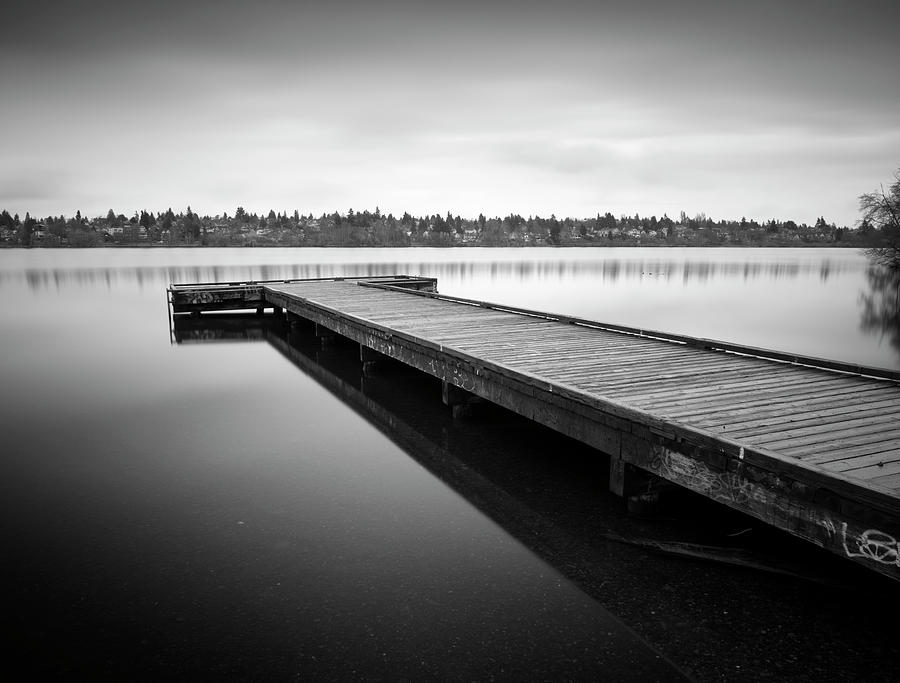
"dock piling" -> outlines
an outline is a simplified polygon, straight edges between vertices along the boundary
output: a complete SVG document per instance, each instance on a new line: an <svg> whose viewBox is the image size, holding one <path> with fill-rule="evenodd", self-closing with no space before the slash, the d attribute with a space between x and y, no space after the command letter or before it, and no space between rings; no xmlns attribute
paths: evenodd
<svg viewBox="0 0 900 683"><path fill-rule="evenodd" d="M449 382L442 381L442 402L451 409L452 416L456 419L471 417L475 406L479 403L483 402L483 399Z"/></svg>

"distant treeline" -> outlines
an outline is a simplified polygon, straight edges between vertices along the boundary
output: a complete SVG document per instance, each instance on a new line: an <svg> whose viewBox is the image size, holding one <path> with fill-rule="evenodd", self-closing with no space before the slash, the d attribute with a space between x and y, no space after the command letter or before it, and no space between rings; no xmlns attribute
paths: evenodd
<svg viewBox="0 0 900 683"><path fill-rule="evenodd" d="M140 211L129 217L110 210L105 217L86 218L79 211L73 216L21 217L0 211L0 245L26 247L84 247L113 245L202 246L336 246L353 247L398 246L633 246L637 245L712 246L717 245L770 246L833 245L871 247L879 242L879 232L864 221L857 229L838 227L821 216L814 225L772 219L762 223L753 219L713 220L702 213L690 218L683 211L677 219L667 217L615 216L608 212L584 219L510 215L503 217L464 218L447 213L422 216L382 214L381 210L325 214L320 216L269 212L265 215L249 213L239 206L233 215L200 216L189 208L176 214L170 209L162 213Z"/></svg>

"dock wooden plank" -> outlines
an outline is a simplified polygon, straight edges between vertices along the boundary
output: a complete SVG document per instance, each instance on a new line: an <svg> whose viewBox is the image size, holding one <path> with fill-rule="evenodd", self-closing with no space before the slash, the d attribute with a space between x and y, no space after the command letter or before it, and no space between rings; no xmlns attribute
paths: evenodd
<svg viewBox="0 0 900 683"><path fill-rule="evenodd" d="M893 425L900 425L900 407L892 402L889 410L874 410L862 408L855 413L836 414L816 417L808 416L802 421L784 421L758 424L740 429L732 428L725 430L729 437L737 439L753 437L755 443L764 443L782 438L790 438L816 434L824 434L873 426L877 428L889 427Z"/></svg>
<svg viewBox="0 0 900 683"><path fill-rule="evenodd" d="M697 405L705 406L726 404L730 402L738 402L744 399L766 399L789 395L799 396L814 395L845 386L841 379L824 377L813 381L806 377L799 377L793 380L785 380L780 378L709 385L698 389L665 392L653 391L640 393L621 390L609 393L611 396L652 407L658 410L676 406L690 407Z"/></svg>
<svg viewBox="0 0 900 683"><path fill-rule="evenodd" d="M673 419L686 420L699 425L719 425L728 422L731 414L745 415L750 411L760 410L760 416L766 411L782 411L786 414L801 415L823 405L831 405L837 402L842 405L853 404L862 401L874 401L887 398L893 400L896 395L895 388L871 385L863 387L852 387L848 386L825 393L815 392L810 395L797 396L790 392L778 397L754 397L741 401L734 401L722 406L693 406L683 407L675 406L665 410L667 416Z"/></svg>
<svg viewBox="0 0 900 683"><path fill-rule="evenodd" d="M786 406L778 403L767 409L757 407L727 410L714 413L708 416L701 414L694 416L692 421L711 429L717 428L735 430L758 425L762 426L785 423L800 424L808 420L874 410L900 408L900 400L891 392L885 392L880 400L877 396L870 398L865 394L853 394L854 399L849 399L838 396L817 397L803 402L793 401Z"/></svg>
<svg viewBox="0 0 900 683"><path fill-rule="evenodd" d="M779 370L755 371L733 364L724 363L720 364L712 363L706 368L697 367L693 363L685 367L675 364L653 365L622 370L614 370L606 374L602 385L606 391L624 390L630 396L637 396L647 383L651 385L658 380L660 392L654 392L670 394L669 384L681 393L690 393L698 389L705 389L713 383L718 386L734 386L751 380L760 383L764 381L782 379L785 375Z"/></svg>
<svg viewBox="0 0 900 683"><path fill-rule="evenodd" d="M834 450L809 448L807 452L797 454L796 457L806 463L811 465L824 467L834 462L842 461L846 459L864 456L890 453L898 446L894 441L885 441L866 444Z"/></svg>
<svg viewBox="0 0 900 683"><path fill-rule="evenodd" d="M900 470L900 450L895 449L878 453L826 463L822 467L839 472L854 472L853 476L866 479L874 478L892 473Z"/></svg>
<svg viewBox="0 0 900 683"><path fill-rule="evenodd" d="M799 439L789 439L784 442L776 442L763 444L766 448L785 453L793 457L797 457L810 453L827 451L842 452L853 447L869 445L891 447L900 440L900 429L893 429L886 431L880 429L872 431L849 432L837 438L832 434L832 438L806 437Z"/></svg>
<svg viewBox="0 0 900 683"><path fill-rule="evenodd" d="M775 378L756 381L749 381L720 386L711 386L704 392L686 392L690 395L669 394L638 396L633 398L646 400L659 407L681 407L692 408L695 401L708 408L712 403L722 405L740 405L746 402L757 402L760 398L768 400L784 396L792 396L798 399L826 394L832 391L847 391L864 388L849 384L840 378L823 376L816 378L800 376L792 379Z"/></svg>
<svg viewBox="0 0 900 683"><path fill-rule="evenodd" d="M870 480L873 484L878 486L896 491L900 491L900 472L888 475L876 477Z"/></svg>
<svg viewBox="0 0 900 683"><path fill-rule="evenodd" d="M619 383L629 385L635 381L650 380L654 377L665 377L697 378L700 372L709 377L730 374L753 374L748 369L732 362L713 360L704 368L699 367L694 360L688 363L651 359L643 363L627 364L611 361L602 354L585 358L573 357L563 350L561 357L545 359L535 355L524 362L515 356L511 356L517 365L530 370L551 373L581 373L582 377L602 376L609 387Z"/></svg>

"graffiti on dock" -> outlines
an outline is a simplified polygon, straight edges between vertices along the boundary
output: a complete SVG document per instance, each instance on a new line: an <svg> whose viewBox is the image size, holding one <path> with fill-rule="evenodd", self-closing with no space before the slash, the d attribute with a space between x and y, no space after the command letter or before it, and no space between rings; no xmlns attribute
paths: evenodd
<svg viewBox="0 0 900 683"><path fill-rule="evenodd" d="M393 358L397 357L394 346L389 335L377 334L373 331L366 335L364 345L382 354Z"/></svg>
<svg viewBox="0 0 900 683"><path fill-rule="evenodd" d="M207 304L212 303L217 300L215 294L209 291L195 291L187 295L188 303L193 304Z"/></svg>
<svg viewBox="0 0 900 683"><path fill-rule="evenodd" d="M459 363L452 365L442 361L431 360L428 364L428 369L431 374L459 388L467 391L474 392L477 386L477 380L475 376L460 367Z"/></svg>
<svg viewBox="0 0 900 683"><path fill-rule="evenodd" d="M174 290L172 296L173 303L183 305L207 305L243 302L253 302L260 301L262 297L261 288L255 287L240 287L238 288L179 290Z"/></svg>
<svg viewBox="0 0 900 683"><path fill-rule="evenodd" d="M864 558L882 564L891 565L900 567L900 542L892 535L877 529L867 529L855 535L851 532L848 540L848 522L841 522L840 539L845 553L848 558ZM835 525L829 518L819 522L826 530L830 537L834 537L837 533Z"/></svg>
<svg viewBox="0 0 900 683"><path fill-rule="evenodd" d="M764 503L768 500L765 491L748 480L738 472L716 472L703 462L683 455L665 448L658 448L650 467L667 479L722 502L736 504L746 504L752 502Z"/></svg>

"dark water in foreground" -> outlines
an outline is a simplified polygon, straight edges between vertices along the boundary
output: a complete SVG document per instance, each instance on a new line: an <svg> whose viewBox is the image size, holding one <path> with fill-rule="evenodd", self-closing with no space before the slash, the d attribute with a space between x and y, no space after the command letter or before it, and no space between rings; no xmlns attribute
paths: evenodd
<svg viewBox="0 0 900 683"><path fill-rule="evenodd" d="M865 263L850 252L644 250L549 252L464 251L126 251L0 252L2 424L3 573L19 657L29 672L122 679L201 678L342 680L491 679L654 680L678 676L664 657L703 680L889 680L899 650L893 629L878 617L897 612L895 586L689 498L661 519L637 520L605 493L606 462L594 453L494 409L461 424L448 419L432 381L395 367L362 379L352 348L320 352L312 338L246 325L229 326L232 342L170 344L164 290L169 281L404 272L438 276L440 291L721 338L894 367L899 364L889 336L861 331L859 297L866 292ZM711 544L771 571L687 559L648 549L646 540Z"/></svg>

